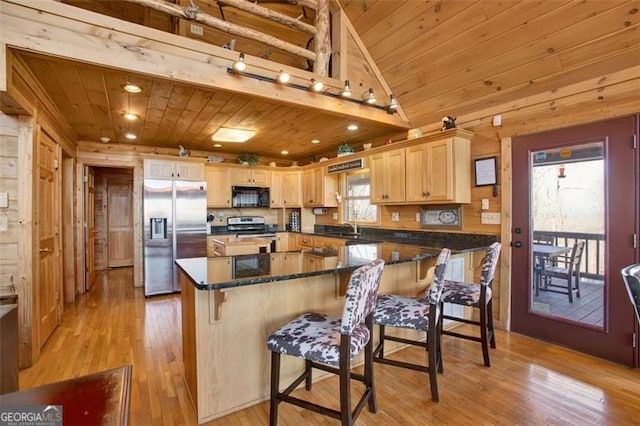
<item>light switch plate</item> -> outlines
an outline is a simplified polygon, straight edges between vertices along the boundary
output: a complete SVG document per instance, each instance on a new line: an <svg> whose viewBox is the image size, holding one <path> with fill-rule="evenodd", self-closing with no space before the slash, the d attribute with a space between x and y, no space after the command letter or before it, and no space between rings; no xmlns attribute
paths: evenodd
<svg viewBox="0 0 640 426"><path fill-rule="evenodd" d="M6 232L8 229L8 221L7 216L0 216L0 232Z"/></svg>
<svg viewBox="0 0 640 426"><path fill-rule="evenodd" d="M333 220L338 220L338 214L337 212L333 212L332 217Z"/></svg>
<svg viewBox="0 0 640 426"><path fill-rule="evenodd" d="M487 198L483 198L481 202L482 206L481 209L484 210L489 210L489 199Z"/></svg>
<svg viewBox="0 0 640 426"><path fill-rule="evenodd" d="M6 192L0 192L0 208L8 208L8 193Z"/></svg>
<svg viewBox="0 0 640 426"><path fill-rule="evenodd" d="M399 212L392 212L391 216L391 220L394 222L398 222L400 220L400 216Z"/></svg>
<svg viewBox="0 0 640 426"><path fill-rule="evenodd" d="M500 224L501 220L500 213L492 212L482 212L481 215L481 220L482 224Z"/></svg>
<svg viewBox="0 0 640 426"><path fill-rule="evenodd" d="M420 222L421 218L421 214L419 213L417 213L416 212L415 217L416 222Z"/></svg>

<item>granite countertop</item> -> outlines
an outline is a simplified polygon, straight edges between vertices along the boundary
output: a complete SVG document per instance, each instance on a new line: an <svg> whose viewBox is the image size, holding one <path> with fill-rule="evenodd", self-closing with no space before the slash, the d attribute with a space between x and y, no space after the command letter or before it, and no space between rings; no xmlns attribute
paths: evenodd
<svg viewBox="0 0 640 426"><path fill-rule="evenodd" d="M310 250L224 257L178 259L175 264L182 270L198 290L212 290L267 283L313 276L351 271L378 258L384 259L387 265L414 261L438 256L440 250L427 247L390 243L355 244L332 249L316 248Z"/></svg>

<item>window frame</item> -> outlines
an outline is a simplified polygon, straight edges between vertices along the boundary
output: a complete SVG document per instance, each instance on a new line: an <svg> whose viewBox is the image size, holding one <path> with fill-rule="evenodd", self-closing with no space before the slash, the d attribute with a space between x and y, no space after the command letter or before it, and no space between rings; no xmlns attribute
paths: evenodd
<svg viewBox="0 0 640 426"><path fill-rule="evenodd" d="M348 205L350 200L368 200L369 204L375 208L376 214L375 213L376 218L372 221L368 220L356 219L356 223L375 226L379 226L381 214L379 206L376 204L371 203L371 182L370 169L362 169L360 170L345 172L342 177L341 188L342 186L343 193L340 216L343 222L353 222L353 220L347 217L349 213ZM369 174L369 196L360 196L350 197L348 194L348 176L357 175L362 174Z"/></svg>

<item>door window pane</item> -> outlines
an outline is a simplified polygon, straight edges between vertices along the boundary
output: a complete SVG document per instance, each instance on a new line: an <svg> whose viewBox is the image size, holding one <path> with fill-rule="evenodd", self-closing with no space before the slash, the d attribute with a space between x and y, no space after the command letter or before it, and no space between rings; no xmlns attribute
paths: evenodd
<svg viewBox="0 0 640 426"><path fill-rule="evenodd" d="M606 285L604 278L605 214L605 162L603 145L600 141L549 150L532 152L531 185L532 257L531 262L533 266L532 279L531 312L600 328L604 327L604 297Z"/></svg>

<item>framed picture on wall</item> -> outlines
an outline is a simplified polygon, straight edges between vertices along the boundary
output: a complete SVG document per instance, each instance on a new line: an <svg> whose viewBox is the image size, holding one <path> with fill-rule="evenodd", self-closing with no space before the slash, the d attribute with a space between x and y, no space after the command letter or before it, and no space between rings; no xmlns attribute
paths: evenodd
<svg viewBox="0 0 640 426"><path fill-rule="evenodd" d="M480 186L497 185L497 157L492 157L477 159L474 161L475 177L475 185Z"/></svg>

